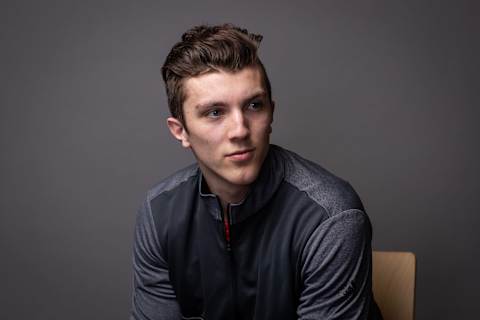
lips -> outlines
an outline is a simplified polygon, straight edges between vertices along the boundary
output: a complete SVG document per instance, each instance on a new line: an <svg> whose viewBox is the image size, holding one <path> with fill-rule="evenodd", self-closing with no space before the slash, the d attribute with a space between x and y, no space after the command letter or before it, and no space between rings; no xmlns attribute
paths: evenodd
<svg viewBox="0 0 480 320"><path fill-rule="evenodd" d="M253 154L254 148L250 149L247 149L234 152L227 155L227 158L234 161L243 161L250 160L253 156Z"/></svg>

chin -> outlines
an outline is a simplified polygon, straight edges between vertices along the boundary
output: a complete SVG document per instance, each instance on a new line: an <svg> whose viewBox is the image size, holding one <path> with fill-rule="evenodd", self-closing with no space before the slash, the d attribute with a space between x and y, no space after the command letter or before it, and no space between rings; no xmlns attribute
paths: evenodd
<svg viewBox="0 0 480 320"><path fill-rule="evenodd" d="M251 184L257 179L259 172L259 170L255 168L251 168L253 169L246 170L242 172L240 172L233 176L229 179L231 184L246 186Z"/></svg>

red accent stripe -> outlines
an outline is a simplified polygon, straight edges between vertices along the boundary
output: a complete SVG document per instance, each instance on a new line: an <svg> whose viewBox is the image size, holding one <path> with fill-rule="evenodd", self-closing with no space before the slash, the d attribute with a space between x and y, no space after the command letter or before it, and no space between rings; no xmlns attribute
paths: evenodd
<svg viewBox="0 0 480 320"><path fill-rule="evenodd" d="M225 236L227 242L230 242L230 228L229 224L228 219L224 219Z"/></svg>

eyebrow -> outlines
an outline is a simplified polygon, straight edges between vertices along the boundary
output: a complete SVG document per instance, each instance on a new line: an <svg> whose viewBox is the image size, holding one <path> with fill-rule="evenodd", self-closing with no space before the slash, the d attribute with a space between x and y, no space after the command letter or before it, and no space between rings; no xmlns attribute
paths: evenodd
<svg viewBox="0 0 480 320"><path fill-rule="evenodd" d="M205 109L214 106L224 106L227 104L226 103L220 100L212 100L214 101L209 101L196 105L195 108L197 110ZM266 97L266 93L265 90L261 90L259 91L258 91L246 98L242 101L242 105L250 101L261 97L262 98Z"/></svg>

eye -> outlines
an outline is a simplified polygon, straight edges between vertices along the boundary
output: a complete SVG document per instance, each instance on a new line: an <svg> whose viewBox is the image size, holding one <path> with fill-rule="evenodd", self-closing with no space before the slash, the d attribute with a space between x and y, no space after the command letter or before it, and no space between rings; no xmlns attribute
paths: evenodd
<svg viewBox="0 0 480 320"><path fill-rule="evenodd" d="M263 107L263 102L261 101L253 101L248 104L248 109L253 110L257 110Z"/></svg>
<svg viewBox="0 0 480 320"><path fill-rule="evenodd" d="M220 109L213 109L206 112L206 116L210 118L216 118L220 117L222 113Z"/></svg>

